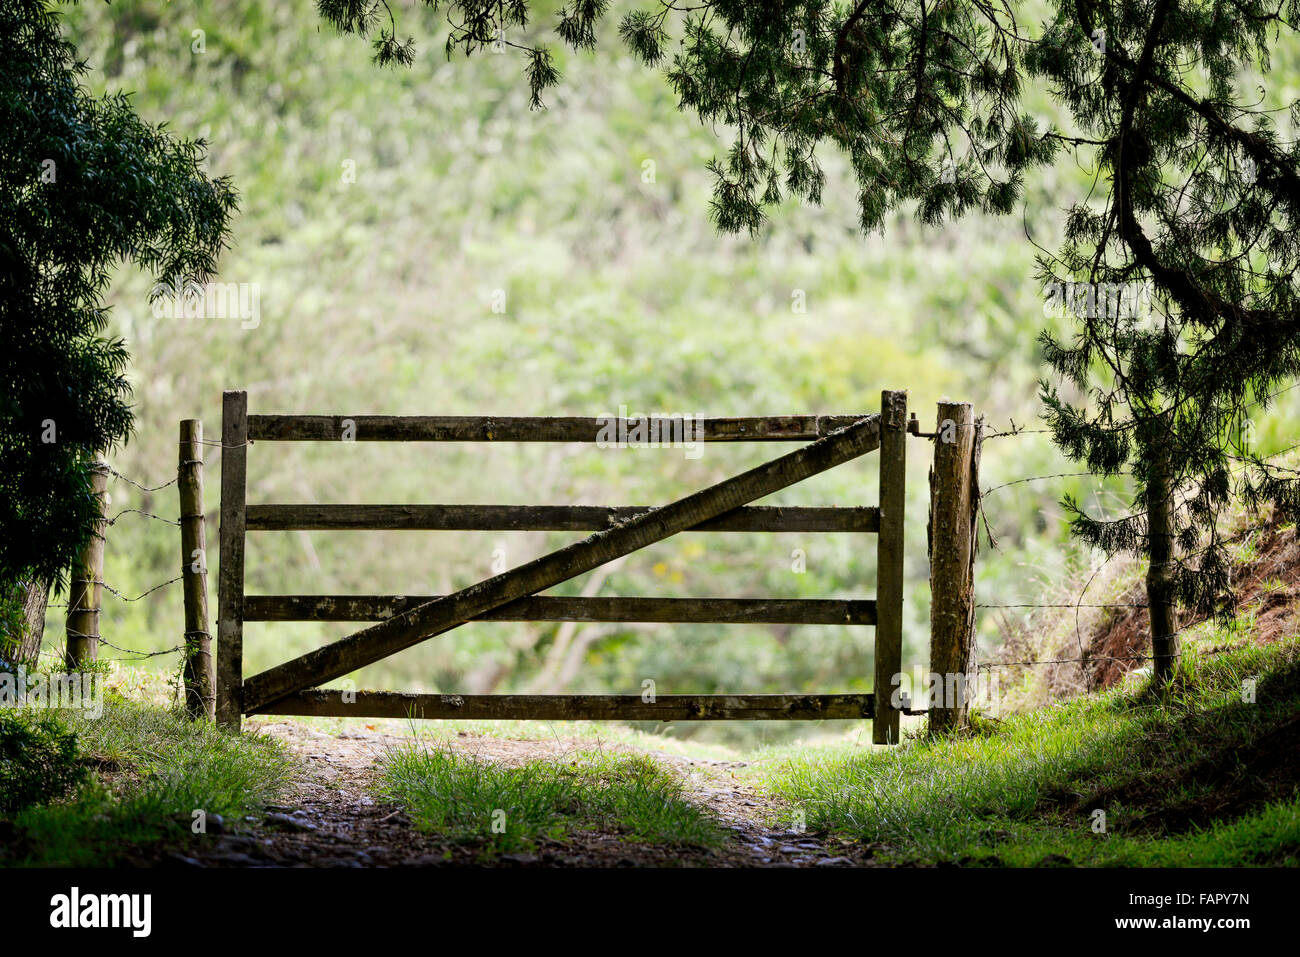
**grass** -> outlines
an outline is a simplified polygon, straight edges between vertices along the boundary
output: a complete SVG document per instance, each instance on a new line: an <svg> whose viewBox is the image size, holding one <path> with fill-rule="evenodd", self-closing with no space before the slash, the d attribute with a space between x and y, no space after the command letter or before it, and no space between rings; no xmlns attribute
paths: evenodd
<svg viewBox="0 0 1300 957"><path fill-rule="evenodd" d="M293 760L276 741L256 735L231 736L208 724L191 722L178 711L113 697L98 720L74 715L66 723L76 733L82 757L97 773L68 800L26 809L0 826L11 832L0 848L0 858L9 866L109 866L155 843L188 841L196 810L230 819L246 817L277 797L288 782Z"/></svg>
<svg viewBox="0 0 1300 957"><path fill-rule="evenodd" d="M534 761L515 767L484 762L459 754L445 746L409 745L390 753L383 785L385 793L404 805L420 829L445 835L458 842L482 843L485 851L503 853L531 849L543 838L558 840L584 831L614 834L630 842L698 848L715 847L723 841L723 832L704 812L686 800L681 780L667 767L647 756L584 751L562 761Z"/></svg>
<svg viewBox="0 0 1300 957"><path fill-rule="evenodd" d="M977 736L909 740L895 750L833 756L793 755L767 773L767 785L776 795L805 810L809 826L888 845L887 855L900 862L1004 865L1191 866L1293 865L1300 863L1300 820L1294 742L1300 715L1300 643L1292 641L1265 647L1239 646L1188 665L1162 694L1145 687L1085 697L987 724ZM1254 703L1243 700L1244 681L1257 678ZM1104 831L1097 826L1104 811Z"/></svg>

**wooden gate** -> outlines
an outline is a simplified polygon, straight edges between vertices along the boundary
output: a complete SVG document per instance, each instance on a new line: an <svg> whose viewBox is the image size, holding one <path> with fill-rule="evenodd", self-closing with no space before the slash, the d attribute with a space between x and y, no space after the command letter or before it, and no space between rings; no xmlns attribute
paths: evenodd
<svg viewBox="0 0 1300 957"><path fill-rule="evenodd" d="M879 414L697 419L696 440L711 442L796 442L801 448L667 505L611 507L550 505L380 505L246 504L247 446L260 441L385 441L596 442L609 422L598 418L248 415L245 392L225 392L223 407L217 683L217 719L235 730L245 714L436 718L674 720L775 720L871 718L876 743L897 743L900 713L891 704L891 683L901 670L906 393L886 391ZM874 694L470 695L327 690L318 686L473 620L516 621L708 622L875 625ZM261 596L244 594L244 553L248 530L580 530L595 535L446 596ZM610 597L549 597L537 593L682 531L876 533L878 564L875 600ZM244 621L371 620L379 623L245 680L242 667ZM873 450L880 452L880 504L875 507L760 507L749 503Z"/></svg>

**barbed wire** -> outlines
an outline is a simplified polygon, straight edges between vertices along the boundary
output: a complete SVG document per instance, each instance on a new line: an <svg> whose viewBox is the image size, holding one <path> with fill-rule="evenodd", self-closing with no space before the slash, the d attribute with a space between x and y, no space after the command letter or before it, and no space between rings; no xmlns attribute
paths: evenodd
<svg viewBox="0 0 1300 957"><path fill-rule="evenodd" d="M114 526L120 518L129 513L136 513L165 523L179 528L179 521L165 518L141 509L131 508L126 508L121 511L111 519L106 520L105 524L110 527Z"/></svg>
<svg viewBox="0 0 1300 957"><path fill-rule="evenodd" d="M184 651L186 647L183 643L168 649L152 652L142 652L138 650L121 647L99 636L100 643L120 652L126 653L132 657L112 657L104 660L122 660L139 661L172 654Z"/></svg>
<svg viewBox="0 0 1300 957"><path fill-rule="evenodd" d="M1266 456L1258 456L1226 454L1228 458L1245 463L1241 468L1234 470L1234 472L1240 472L1253 465L1265 468L1300 473L1300 470L1274 465L1263 465L1268 461L1300 449L1300 443L1298 443Z"/></svg>
<svg viewBox="0 0 1300 957"><path fill-rule="evenodd" d="M163 588L182 580L184 576L182 575L161 583L134 597L128 597L104 582L97 582L93 584L99 584L123 601L130 602L138 601L151 594Z"/></svg>
<svg viewBox="0 0 1300 957"><path fill-rule="evenodd" d="M96 585L100 586L119 599L128 602L135 602L163 588L182 580L185 576L181 575L159 584L134 597L125 595L105 581L78 579L74 580L74 584ZM72 603L52 603L47 607L60 608L69 608ZM73 609L77 610L94 610L92 609Z"/></svg>
<svg viewBox="0 0 1300 957"><path fill-rule="evenodd" d="M994 438L1011 437L1030 434L1051 434L1053 430L1049 428L1038 428L1032 429L1016 424L1013 419L1009 419L1010 426L1005 429L1000 429L994 426L986 425L983 435L985 439ZM1254 408L1267 402L1279 396L1290 392L1300 387L1300 381L1276 391L1246 404L1244 408Z"/></svg>
<svg viewBox="0 0 1300 957"><path fill-rule="evenodd" d="M1147 608L1149 605L1138 603L1035 603L1012 604L976 603L975 608L990 608L994 609L1003 608L1079 608L1083 607L1090 608Z"/></svg>
<svg viewBox="0 0 1300 957"><path fill-rule="evenodd" d="M981 497L994 491L1015 485L1055 478L1072 477L1093 477L1104 479L1122 475L1133 475L1132 470L1123 470L1107 474L1090 471L1063 472L1023 477L985 489L980 492ZM1241 472L1253 465L1261 467L1300 474L1300 470L1281 466L1262 464L1300 449L1300 442L1264 456L1239 455L1225 452L1224 457L1245 464L1238 468L1231 470L1234 474ZM992 436L1001 437L1024 434L1021 430Z"/></svg>
<svg viewBox="0 0 1300 957"><path fill-rule="evenodd" d="M986 439L993 438L1011 437L1029 434L1046 434L1051 432L1051 429L1029 429L1022 426L1018 426L1012 421L1010 429L1000 430L995 427L986 427L983 437Z"/></svg>
<svg viewBox="0 0 1300 957"><path fill-rule="evenodd" d="M1297 388L1300 388L1300 382L1296 382L1286 388L1278 390L1268 395L1258 399L1246 406L1246 408L1252 408L1262 404L1278 396L1292 391Z"/></svg>
<svg viewBox="0 0 1300 957"><path fill-rule="evenodd" d="M1014 485L1053 478L1091 476L1103 477L1094 472L1086 471L1048 474L1021 478L986 489L981 492L981 496L987 495L994 491ZM1115 474L1132 474L1127 472Z"/></svg>
<svg viewBox="0 0 1300 957"><path fill-rule="evenodd" d="M152 652L145 652L120 646L99 635L88 635L69 628L66 632L67 636L96 642L132 656L131 658L112 657L95 660L142 660L172 654L186 649L184 644L175 646L171 648ZM52 657L62 657L55 653L45 653Z"/></svg>
<svg viewBox="0 0 1300 957"><path fill-rule="evenodd" d="M151 493L156 492L176 484L178 477L173 478L168 481L157 486L146 486L137 482L109 466L105 465L102 467L107 470L110 474L145 492Z"/></svg>
<svg viewBox="0 0 1300 957"><path fill-rule="evenodd" d="M977 669L1016 666L1023 666L1110 661L1155 661L1157 656L1150 654L1136 654L1123 656L1101 655L1087 655L1071 658L1037 659L991 662L976 665ZM1171 633L1168 637L1176 637L1199 626L1204 621L1197 621ZM1229 649L1218 648L1195 652L1198 657L1222 653ZM1189 657L1187 653L1180 652L1164 657L1175 658Z"/></svg>
<svg viewBox="0 0 1300 957"><path fill-rule="evenodd" d="M1034 659L982 663L976 665L977 669L989 669L999 667L1041 665L1058 664L1097 661L1154 660L1151 655L1107 656L1098 655L1074 658ZM1181 654L1172 657L1181 657Z"/></svg>

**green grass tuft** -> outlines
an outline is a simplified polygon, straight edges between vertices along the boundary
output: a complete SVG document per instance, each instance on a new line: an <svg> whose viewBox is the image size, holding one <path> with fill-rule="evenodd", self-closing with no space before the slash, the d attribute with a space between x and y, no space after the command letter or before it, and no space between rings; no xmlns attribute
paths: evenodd
<svg viewBox="0 0 1300 957"><path fill-rule="evenodd" d="M287 785L294 762L275 740L256 735L231 736L204 722L191 722L182 713L119 700L106 703L102 717L95 719L75 715L67 720L85 760L100 770L100 775L77 791L71 800L29 808L17 814L9 825L13 832L8 848L0 852L6 864L34 866L107 866L147 844L190 839L194 810L233 819L250 814L276 798Z"/></svg>
<svg viewBox="0 0 1300 957"><path fill-rule="evenodd" d="M498 765L461 755L449 748L412 745L391 752L384 781L384 791L407 807L419 827L465 842L481 842L489 851L508 852L531 848L542 838L558 839L577 831L610 832L632 842L705 848L719 845L724 833L703 811L685 799L682 783L672 771L646 756L583 752L566 761L535 761L516 767Z"/></svg>

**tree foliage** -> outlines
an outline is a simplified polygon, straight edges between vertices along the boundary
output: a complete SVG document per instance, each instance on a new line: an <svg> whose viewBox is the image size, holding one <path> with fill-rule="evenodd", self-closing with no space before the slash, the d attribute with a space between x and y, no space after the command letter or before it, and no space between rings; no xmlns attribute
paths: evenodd
<svg viewBox="0 0 1300 957"><path fill-rule="evenodd" d="M1042 382L1046 418L1061 449L1101 475L1134 474L1137 490L1133 513L1108 521L1067 500L1076 534L1105 550L1150 553L1151 531L1146 520L1155 468L1168 462L1169 491L1181 556L1170 585L1182 601L1206 613L1231 609L1230 583L1216 519L1233 493L1300 515L1298 479L1251 452L1249 417L1300 371L1296 294L1300 152L1290 133L1300 122L1300 101L1272 111L1247 78L1268 76L1271 44L1295 40L1299 0L1054 0L1047 22L1031 24L1023 6L1004 0L862 0L847 7L818 0L779 3L721 0L677 4L669 0L626 14L617 28L624 45L644 63L663 71L683 109L732 133L726 156L714 161L713 217L722 231L757 231L770 208L788 199L821 203L826 180L816 152L827 144L844 152L856 177L858 221L864 231L881 229L890 211L912 207L923 223L938 224L971 211L1013 212L1032 168L1055 162L1077 162L1096 171L1093 191L1069 206L1062 247L1040 257L1040 281L1077 322L1068 342L1043 334L1045 361L1070 393ZM533 107L559 78L526 1L425 0L448 17L446 53L519 48ZM409 63L414 55L385 0L319 0L321 14L342 31L373 37L378 63ZM574 0L559 9L552 28L559 41L577 50L595 44L605 0ZM1041 84L1067 109L1072 128L1054 129L1019 110L1025 85Z"/></svg>
<svg viewBox="0 0 1300 957"><path fill-rule="evenodd" d="M205 175L203 143L175 139L165 128L141 121L124 95L93 99L80 81L87 68L60 33L58 14L43 0L8 0L0 9L0 202L0 584L27 576L57 581L93 528L99 506L91 494L87 468L94 456L127 439L131 423L124 343L103 336L108 316L102 301L114 266L127 259L173 284L204 280L213 272L237 198L228 182Z"/></svg>
<svg viewBox="0 0 1300 957"><path fill-rule="evenodd" d="M1065 452L1102 474L1117 474L1131 465L1142 492L1133 515L1102 521L1070 503L1077 533L1108 551L1148 551L1151 471L1164 456L1170 461L1175 527L1183 558L1172 585L1183 602L1205 612L1230 609L1230 581L1215 519L1235 492L1253 502L1272 501L1294 514L1300 502L1296 480L1250 452L1250 414L1300 373L1300 327L1294 279L1300 260L1300 153L1295 142L1281 142L1274 114L1252 105L1262 93L1242 83L1256 68L1267 71L1270 44L1280 35L1294 39L1296 3L1196 4L1159 0L1138 5L1063 3L1027 60L1031 73L1050 83L1069 108L1096 168L1102 194L1069 209L1065 242L1056 257L1041 257L1042 277L1077 276L1096 289L1149 285L1151 309L1135 310L1096 298L1081 309L1075 339L1066 343L1043 337L1049 366L1081 392L1091 390L1091 408L1065 401L1045 383L1048 420ZM1077 43L1080 32L1097 39L1092 49ZM1300 102L1289 104L1291 126L1300 115Z"/></svg>

